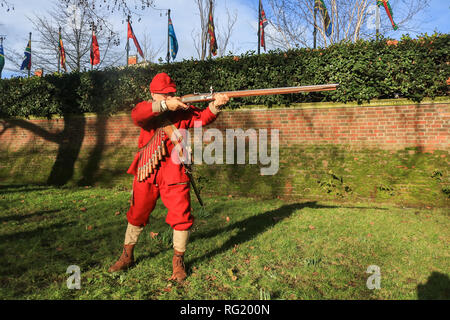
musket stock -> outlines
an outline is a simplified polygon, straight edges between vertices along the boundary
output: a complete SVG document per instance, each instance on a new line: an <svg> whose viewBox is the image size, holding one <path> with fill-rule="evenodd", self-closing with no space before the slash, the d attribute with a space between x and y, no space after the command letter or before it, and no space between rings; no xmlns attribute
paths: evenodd
<svg viewBox="0 0 450 320"><path fill-rule="evenodd" d="M336 90L339 84L326 84L322 85L312 85L308 86L288 87L261 89L241 90L237 91L233 91L215 92L218 93L227 94L229 98L245 97L266 95L285 94L305 92L310 92L327 91ZM208 102L214 100L213 93L200 93L198 94L192 94L186 95L181 97L182 102L187 103Z"/></svg>

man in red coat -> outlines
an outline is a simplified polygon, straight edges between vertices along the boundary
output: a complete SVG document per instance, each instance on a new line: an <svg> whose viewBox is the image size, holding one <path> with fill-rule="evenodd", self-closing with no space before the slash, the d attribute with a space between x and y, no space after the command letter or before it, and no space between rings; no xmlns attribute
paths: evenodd
<svg viewBox="0 0 450 320"><path fill-rule="evenodd" d="M174 249L173 264L173 273L170 280L183 281L186 277L184 262L184 255L188 241L190 229L193 224L194 218L191 213L189 179L180 163L172 160L170 155L174 146L169 136L163 139L167 151L166 156L160 161L158 166L143 182L138 176L139 152L127 172L134 175L132 200L130 208L127 214L128 225L126 231L123 251L120 259L108 269L109 273L127 269L134 263L133 250L144 227L148 222L149 216L156 204L159 197L168 210L166 221L173 230L173 245ZM176 86L172 79L165 73L159 73L153 79L150 85L150 91L152 95L152 101L145 101L138 103L132 111L131 116L135 124L141 128L138 144L139 149L145 147L154 135L156 130L162 127L162 118L168 119L177 129L186 129L191 128L200 123L204 126L214 121L220 111L219 107L227 103L229 99L225 94L215 94L214 99L207 108L202 110L195 107L184 104L179 97L175 97Z"/></svg>

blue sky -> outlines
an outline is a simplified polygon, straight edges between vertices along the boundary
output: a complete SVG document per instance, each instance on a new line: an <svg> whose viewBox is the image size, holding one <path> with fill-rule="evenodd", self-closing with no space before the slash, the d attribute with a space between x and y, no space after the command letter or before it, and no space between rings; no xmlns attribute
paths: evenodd
<svg viewBox="0 0 450 320"><path fill-rule="evenodd" d="M27 42L29 32L33 32L32 23L26 18L35 15L45 15L46 11L52 6L52 0L7 0L15 5L15 10L7 13L4 9L0 7L0 35L8 36L4 42L5 55L8 56L8 50L13 49L17 52L23 52ZM235 54L240 54L250 50L256 50L257 46L256 32L257 28L257 0L219 0L216 12L217 25L226 21L225 6L232 12L237 12L238 18L231 39L231 43L227 51L231 51ZM192 33L199 29L198 15L193 0L156 0L156 6L162 8L171 8L172 19L179 44L179 50L176 61L184 59L197 58L198 56L192 44ZM419 25L422 32L431 34L435 31L443 33L450 33L450 0L431 0L429 8L416 18L415 22ZM138 40L144 32L150 35L152 45L158 47L166 43L167 35L166 25L167 17L154 10L146 10L143 15L141 22L134 22L133 28ZM115 16L112 21L116 31L124 30L121 39L122 47L126 40L126 25L122 25L122 17ZM2 75L3 78L20 75L20 73L12 71L16 68L7 58ZM401 32L391 35L400 39ZM268 4L263 0L266 11L269 11ZM161 57L166 53L162 49Z"/></svg>

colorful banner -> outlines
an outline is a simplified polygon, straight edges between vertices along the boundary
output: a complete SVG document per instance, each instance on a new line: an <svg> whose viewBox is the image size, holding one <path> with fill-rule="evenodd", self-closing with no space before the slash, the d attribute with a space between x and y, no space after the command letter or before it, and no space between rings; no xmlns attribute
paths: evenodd
<svg viewBox="0 0 450 320"><path fill-rule="evenodd" d="M210 2L209 18L208 29L209 36L210 42L210 51L214 56L217 55L217 50L218 48L215 35L215 31L212 11L212 2Z"/></svg>
<svg viewBox="0 0 450 320"><path fill-rule="evenodd" d="M173 60L175 59L178 51L178 44L177 39L175 34L174 29L172 22L172 21L169 17L169 24L168 29L170 41L170 52Z"/></svg>
<svg viewBox="0 0 450 320"><path fill-rule="evenodd" d="M0 43L0 77L5 64L5 60L4 56L3 45L4 44Z"/></svg>
<svg viewBox="0 0 450 320"><path fill-rule="evenodd" d="M128 22L128 31L127 38L132 38L140 56L145 60L144 55L140 46L134 33L130 22Z"/></svg>
<svg viewBox="0 0 450 320"><path fill-rule="evenodd" d="M315 0L315 10L318 10L321 14L323 19L325 31L327 37L330 37L332 32L332 25L331 20L324 2L323 0Z"/></svg>
<svg viewBox="0 0 450 320"><path fill-rule="evenodd" d="M264 33L264 29L268 23L262 4L261 0L259 1L260 11L259 9L260 14L259 18L260 36L260 44L264 49L266 52L265 38Z"/></svg>
<svg viewBox="0 0 450 320"><path fill-rule="evenodd" d="M20 70L25 70L23 69L31 70L31 40L30 40L24 52L24 59L21 66Z"/></svg>
<svg viewBox="0 0 450 320"><path fill-rule="evenodd" d="M96 37L95 30L93 30L92 35L92 41L90 55L90 64L92 65L96 65L100 63L100 55L98 42Z"/></svg>
<svg viewBox="0 0 450 320"><path fill-rule="evenodd" d="M388 16L391 22L392 26L394 30L397 30L398 28L397 23L396 25L393 19L393 12L388 0L377 0L377 4L380 8L381 5L383 5Z"/></svg>
<svg viewBox="0 0 450 320"><path fill-rule="evenodd" d="M62 40L61 31L59 34L59 46L60 62L63 69L67 72L66 65L66 58L65 51Z"/></svg>

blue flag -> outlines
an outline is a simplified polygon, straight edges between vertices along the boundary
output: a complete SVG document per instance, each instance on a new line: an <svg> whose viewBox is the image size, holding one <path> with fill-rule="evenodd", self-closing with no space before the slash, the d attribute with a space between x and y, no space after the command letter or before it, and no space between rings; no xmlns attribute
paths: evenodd
<svg viewBox="0 0 450 320"><path fill-rule="evenodd" d="M5 60L4 55L3 46L0 42L0 77L2 72L2 71L5 64Z"/></svg>
<svg viewBox="0 0 450 320"><path fill-rule="evenodd" d="M24 53L24 59L21 66L20 70L25 70L23 69L31 70L31 41L29 41Z"/></svg>
<svg viewBox="0 0 450 320"><path fill-rule="evenodd" d="M327 9L323 0L315 0L315 10L318 10L322 16L324 24L326 36L327 35L329 38L332 32L332 23L329 15Z"/></svg>
<svg viewBox="0 0 450 320"><path fill-rule="evenodd" d="M169 18L169 29L170 47L170 51L172 58L172 60L174 60L177 54L178 50L178 43L176 37L171 19Z"/></svg>

